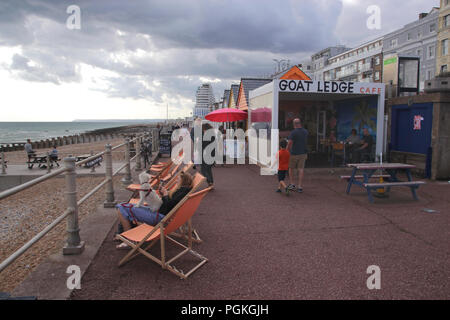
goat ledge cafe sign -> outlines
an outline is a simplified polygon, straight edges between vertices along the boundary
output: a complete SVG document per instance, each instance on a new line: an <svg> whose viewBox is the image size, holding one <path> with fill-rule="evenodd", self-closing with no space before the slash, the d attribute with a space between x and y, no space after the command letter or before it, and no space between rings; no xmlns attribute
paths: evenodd
<svg viewBox="0 0 450 320"><path fill-rule="evenodd" d="M280 80L278 86L280 92L288 92L311 93L323 93L346 94L356 94L379 95L383 93L384 84L380 83L361 83L337 81L320 81L298 80Z"/></svg>

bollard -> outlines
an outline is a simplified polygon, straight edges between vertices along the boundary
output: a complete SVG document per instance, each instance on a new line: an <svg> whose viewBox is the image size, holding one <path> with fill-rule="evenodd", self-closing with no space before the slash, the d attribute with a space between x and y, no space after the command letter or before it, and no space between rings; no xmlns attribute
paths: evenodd
<svg viewBox="0 0 450 320"><path fill-rule="evenodd" d="M105 167L106 179L108 179L108 181L106 185L106 199L104 203L104 208L111 208L115 207L116 203L114 197L113 177L112 160L112 154L111 149L112 149L110 144L106 144L105 163Z"/></svg>
<svg viewBox="0 0 450 320"><path fill-rule="evenodd" d="M5 157L3 149L3 148L2 146L1 157L1 162L2 170L1 174L3 175L6 175L6 168Z"/></svg>
<svg viewBox="0 0 450 320"><path fill-rule="evenodd" d="M138 138L136 141L136 164L135 171L138 172L142 170L141 167L141 149L142 143L141 139L143 138Z"/></svg>
<svg viewBox="0 0 450 320"><path fill-rule="evenodd" d="M130 157L130 140L131 139L127 138L125 140L126 145L125 156L126 167L125 165L125 177L121 180L124 185L128 185L132 183L131 176Z"/></svg>
<svg viewBox="0 0 450 320"><path fill-rule="evenodd" d="M67 204L69 209L72 209L72 211L67 217L67 240L66 244L63 249L63 255L74 255L81 254L84 249L85 243L80 240L78 218L77 192L76 189L76 180L75 163L76 159L73 157L69 157L64 159L64 163L67 170L65 174L66 184L66 192L65 190Z"/></svg>
<svg viewBox="0 0 450 320"><path fill-rule="evenodd" d="M50 173L51 171L51 167L50 163L51 165L50 156L50 152L47 152L47 173Z"/></svg>
<svg viewBox="0 0 450 320"><path fill-rule="evenodd" d="M95 173L95 165L96 164L92 165L91 170L90 172L93 173ZM94 151L91 151L90 154L92 157L94 155Z"/></svg>

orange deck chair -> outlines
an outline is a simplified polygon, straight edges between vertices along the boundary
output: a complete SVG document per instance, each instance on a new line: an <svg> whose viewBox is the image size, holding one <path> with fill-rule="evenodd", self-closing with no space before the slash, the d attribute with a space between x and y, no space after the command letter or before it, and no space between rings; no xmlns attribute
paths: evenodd
<svg viewBox="0 0 450 320"><path fill-rule="evenodd" d="M184 151L182 150L181 149L178 155L175 159L169 159L172 161L176 163L180 163L183 158ZM161 167L165 165L166 162L159 162L155 164L152 164L151 168L155 168L156 169Z"/></svg>
<svg viewBox="0 0 450 320"><path fill-rule="evenodd" d="M173 232L190 221L204 197L212 188L210 187L201 191L194 193L190 193L155 226L151 226L146 224L142 224L119 235L118 238L130 246L131 250L128 253L119 263L119 267L139 255L142 254L160 265L163 269L167 269L181 278L185 279L209 260L200 254L192 250L192 239L189 238L187 246L180 243L169 236ZM187 253L189 253L200 259L200 262L187 272L185 273L181 270L177 269L172 263ZM166 254L166 240L167 240L181 247L183 250L172 258L167 261ZM159 239L160 245L161 257L159 258L149 253L147 250L154 246Z"/></svg>
<svg viewBox="0 0 450 320"><path fill-rule="evenodd" d="M182 171L183 172L187 172L193 167L193 163L191 162L184 166L182 170L180 170L174 174L171 178L165 185L165 186L169 192L170 191L176 186L177 177L178 178ZM132 204L135 204L139 202L139 195L135 196L137 192L142 191L139 189L131 189L126 188L131 191L136 191L128 202ZM137 184L135 185L131 185L135 188L140 187L140 186L141 185ZM158 189L154 191L159 194L159 193ZM146 205L145 201L143 205Z"/></svg>
<svg viewBox="0 0 450 320"><path fill-rule="evenodd" d="M155 175L150 175L151 177L149 181L150 187L154 188L160 183L160 179L165 176L169 174L171 170L174 165L172 163L171 165L166 167L166 168ZM130 198L130 199L138 197L138 192L142 190L139 189L141 188L141 184L131 184L126 187L126 189L133 192Z"/></svg>
<svg viewBox="0 0 450 320"><path fill-rule="evenodd" d="M188 223L183 225L176 231L171 234L171 236L182 238L186 240L191 239L190 241L197 243L201 243L204 241L200 237L197 230L194 228L192 228L192 222L188 220ZM193 177L192 188L190 193L197 191L201 185L206 179L204 176L197 172ZM139 202L139 198L131 198L128 203L135 204ZM171 190L177 186L174 182L169 190ZM145 203L144 201L144 205L148 205ZM190 229L189 227L190 224Z"/></svg>

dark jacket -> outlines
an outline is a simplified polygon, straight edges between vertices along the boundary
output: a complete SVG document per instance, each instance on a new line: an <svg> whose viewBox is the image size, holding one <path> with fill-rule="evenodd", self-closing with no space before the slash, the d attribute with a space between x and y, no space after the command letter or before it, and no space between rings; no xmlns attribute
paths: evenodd
<svg viewBox="0 0 450 320"><path fill-rule="evenodd" d="M210 141L208 141L202 140L202 156L204 156L204 152L207 146L211 144L215 144L216 138L215 140L215 136L212 136ZM215 155L215 148L214 148L211 153L211 155L214 159ZM203 157L202 158L203 160Z"/></svg>
<svg viewBox="0 0 450 320"><path fill-rule="evenodd" d="M164 196L162 199L163 202L159 210L159 213L165 215L169 213L189 192L192 188L185 187L181 187L176 191L175 191L171 198L168 196Z"/></svg>

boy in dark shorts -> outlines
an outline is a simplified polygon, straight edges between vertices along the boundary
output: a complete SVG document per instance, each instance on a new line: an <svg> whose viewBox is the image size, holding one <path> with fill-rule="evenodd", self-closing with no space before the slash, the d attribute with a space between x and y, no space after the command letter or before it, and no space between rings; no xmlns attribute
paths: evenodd
<svg viewBox="0 0 450 320"><path fill-rule="evenodd" d="M286 176L288 172L289 168L290 154L288 150L287 149L287 141L285 140L281 140L280 143L280 149L277 154L278 166L278 176L279 186L277 192L281 194L283 189L285 193L285 194L289 196L289 190L285 182Z"/></svg>

